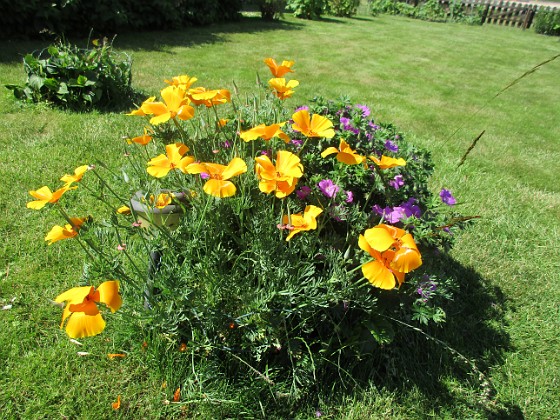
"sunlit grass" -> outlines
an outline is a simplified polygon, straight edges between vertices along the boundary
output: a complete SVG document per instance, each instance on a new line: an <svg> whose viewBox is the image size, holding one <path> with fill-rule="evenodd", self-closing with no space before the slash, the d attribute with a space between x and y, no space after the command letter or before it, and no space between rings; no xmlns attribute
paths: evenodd
<svg viewBox="0 0 560 420"><path fill-rule="evenodd" d="M158 92L167 77L188 73L210 88L238 86L242 93L252 90L258 73L263 81L269 77L262 60L266 57L296 60L296 78L302 83L290 103L295 106L318 94L328 97L347 95L355 102L369 104L380 122L393 122L433 152L437 168L432 188L448 187L459 198L462 213L482 216L460 239L452 255L461 266L474 270L467 278L456 306L449 309L449 327L430 332L478 363L493 383L495 404L481 396L481 384L470 369L444 349L411 330L382 356L385 378L376 378L376 387L342 397L321 395L321 407L302 406L300 417L313 417L316 409L337 418L484 418L493 413L511 418L553 418L560 410L558 391L560 356L558 304L560 277L557 242L560 237L560 189L556 174L560 155L560 109L558 99L560 59L553 61L489 102L495 94L530 68L560 52L557 39L511 28L436 24L384 16L307 22L290 18L278 23L264 23L257 19L174 32L118 35L114 46L133 54L133 85L147 93ZM75 244L45 246L43 236L58 220L54 213L26 210L27 191L45 185L55 185L60 177L77 166L97 160L116 162L121 139L137 126L127 117L115 114L76 114L16 103L7 90L0 93L0 164L0 234L0 305L16 298L12 309L0 312L0 411L13 418L54 417L106 418L112 415L111 402L122 395L122 417L168 417L181 414L180 406L166 405L188 364L181 354L169 355L160 371L153 357L164 350L143 349L139 333L126 330L126 319L114 316L104 334L75 346L58 329L60 310L49 301L76 281L81 275L81 252ZM260 416L262 410L232 388L231 401L198 403L191 406L189 415ZM30 51L44 47L45 43L3 42L0 58L0 84L23 82L20 57ZM487 130L462 167L457 168L458 161L480 131ZM107 360L106 353L130 352L124 360ZM78 351L90 352L91 356L77 356Z"/></svg>

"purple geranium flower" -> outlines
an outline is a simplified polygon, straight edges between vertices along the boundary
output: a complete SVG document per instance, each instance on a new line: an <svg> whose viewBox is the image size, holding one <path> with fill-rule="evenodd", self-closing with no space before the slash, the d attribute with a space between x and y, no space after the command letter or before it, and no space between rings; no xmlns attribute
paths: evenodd
<svg viewBox="0 0 560 420"><path fill-rule="evenodd" d="M362 111L362 117L364 118L368 117L371 113L369 108L365 105L361 105L359 104L355 106Z"/></svg>
<svg viewBox="0 0 560 420"><path fill-rule="evenodd" d="M395 153L399 151L399 146L390 140L387 140L385 143L385 148L390 151Z"/></svg>
<svg viewBox="0 0 560 420"><path fill-rule="evenodd" d="M388 223L393 224L397 223L403 220L413 216L417 218L421 217L421 210L416 204L417 200L414 198L410 198L409 200L400 204L399 206L382 208L378 205L373 206L372 210L384 218Z"/></svg>
<svg viewBox="0 0 560 420"><path fill-rule="evenodd" d="M353 193L352 191L345 191L346 195L346 203L352 203L354 198Z"/></svg>
<svg viewBox="0 0 560 420"><path fill-rule="evenodd" d="M393 180L389 181L389 185L393 187L396 191L397 190L402 186L404 185L404 180L403 176L399 174L400 175L396 175Z"/></svg>
<svg viewBox="0 0 560 420"><path fill-rule="evenodd" d="M332 180L328 179L323 179L325 180L320 181L317 185L320 190L326 197L331 198L335 197L337 193L340 189L336 184L334 184Z"/></svg>
<svg viewBox="0 0 560 420"><path fill-rule="evenodd" d="M301 186L296 192L296 196L299 198L297 199L304 200L311 192L311 188L307 186Z"/></svg>
<svg viewBox="0 0 560 420"><path fill-rule="evenodd" d="M356 128L351 125L351 121L350 119L345 117L341 117L340 119L340 123L341 123L343 129L347 131L350 131L355 134L359 134L360 130Z"/></svg>
<svg viewBox="0 0 560 420"><path fill-rule="evenodd" d="M452 206L456 204L456 200L454 196L452 195L451 191L444 188L440 191L439 195L443 203L449 206Z"/></svg>

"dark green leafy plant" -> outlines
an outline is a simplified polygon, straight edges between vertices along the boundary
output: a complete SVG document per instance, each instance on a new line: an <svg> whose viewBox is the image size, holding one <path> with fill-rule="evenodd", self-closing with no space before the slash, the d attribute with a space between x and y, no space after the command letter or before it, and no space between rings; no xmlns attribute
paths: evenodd
<svg viewBox="0 0 560 420"><path fill-rule="evenodd" d="M266 20L270 20L279 19L283 12L286 6L286 0L258 0L256 3L259 8L261 13L261 17Z"/></svg>
<svg viewBox="0 0 560 420"><path fill-rule="evenodd" d="M129 56L123 53L116 53L112 47L112 43L105 40L100 42L96 40L92 48L82 49L63 41L57 42L39 53L29 54L24 57L23 64L27 79L25 85L6 85L7 88L12 90L17 99L35 102L46 102L52 105L78 111L85 111L95 109L121 109L131 106L134 95L134 91L131 85L132 76L131 71L132 62Z"/></svg>
<svg viewBox="0 0 560 420"><path fill-rule="evenodd" d="M556 36L560 36L560 12L556 10L547 10L541 9L536 13L534 24L535 32L540 34Z"/></svg>
<svg viewBox="0 0 560 420"><path fill-rule="evenodd" d="M327 5L327 10L329 14L342 17L349 17L355 15L360 4L360 0L328 0Z"/></svg>
<svg viewBox="0 0 560 420"><path fill-rule="evenodd" d="M294 16L299 18L310 19L316 19L320 17L325 11L327 5L325 0L288 0L287 9L293 12Z"/></svg>

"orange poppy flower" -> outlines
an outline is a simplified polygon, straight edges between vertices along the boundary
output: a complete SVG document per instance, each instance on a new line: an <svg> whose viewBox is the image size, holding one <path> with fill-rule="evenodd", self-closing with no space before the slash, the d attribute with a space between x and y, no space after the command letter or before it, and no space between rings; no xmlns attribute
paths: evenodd
<svg viewBox="0 0 560 420"><path fill-rule="evenodd" d="M194 117L194 108L189 105L190 101L186 95L184 90L176 86L169 86L161 90L160 94L164 102L144 102L141 108L146 115L155 115L150 120L150 124L156 125L164 123L171 119L178 118L182 120L188 120Z"/></svg>
<svg viewBox="0 0 560 420"><path fill-rule="evenodd" d="M210 195L220 198L229 197L235 195L236 191L236 187L229 179L235 176L237 176L247 171L247 165L241 158L233 158L227 166L214 163L194 163L189 165L186 169L187 172L193 174L206 174L209 178L206 182L203 187L204 192Z"/></svg>
<svg viewBox="0 0 560 420"><path fill-rule="evenodd" d="M119 294L119 282L113 280L104 282L96 289L92 286L86 286L73 288L61 294L54 299L58 303L67 302L63 314L60 328L63 328L66 321L66 332L70 338L79 338L97 335L102 332L106 324L98 308L98 303L104 303L113 313L119 309L122 304L122 300Z"/></svg>
<svg viewBox="0 0 560 420"><path fill-rule="evenodd" d="M144 134L140 136L134 137L132 138L127 140L129 144L132 143L136 143L144 146L148 144L153 139L151 135L150 135L148 130L145 126L144 130Z"/></svg>
<svg viewBox="0 0 560 420"><path fill-rule="evenodd" d="M336 157L338 161L350 165L364 163L365 157L360 155L349 146L344 139L340 139L340 144L338 149L334 147L330 147L324 150L320 155L324 158L330 154L337 153Z"/></svg>
<svg viewBox="0 0 560 420"><path fill-rule="evenodd" d="M154 177L161 178L167 175L170 170L178 169L185 173L185 168L195 160L193 156L183 156L190 150L187 146L181 143L175 143L166 145L166 155L162 154L150 160L148 164L147 172Z"/></svg>
<svg viewBox="0 0 560 420"><path fill-rule="evenodd" d="M195 77L191 77L187 75L179 75L181 76L176 76L174 77L170 80L164 80L164 82L170 85L179 87L184 90L188 90L194 82L195 83L198 79Z"/></svg>
<svg viewBox="0 0 560 420"><path fill-rule="evenodd" d="M269 126L262 124L241 133L240 137L246 142L261 138L266 141L270 140L274 137L278 137L284 141L285 143L289 143L290 139L288 135L281 130L281 127L286 123L281 123L277 124L273 124Z"/></svg>
<svg viewBox="0 0 560 420"><path fill-rule="evenodd" d="M128 113L125 115L134 116L145 116L147 115L142 108L145 104L155 101L155 96L151 96L145 100L139 108Z"/></svg>
<svg viewBox="0 0 560 420"><path fill-rule="evenodd" d="M286 73L293 72L291 68L295 62L293 61L283 61L279 66L273 58L268 58L263 61L269 68L272 74L275 78L279 78L283 77Z"/></svg>
<svg viewBox="0 0 560 420"><path fill-rule="evenodd" d="M290 232L286 239L288 241L296 234L303 231L313 230L317 228L317 223L316 219L323 211L322 209L313 205L308 205L304 210L303 214L299 213L293 214L289 217L286 215L283 216L283 223L289 226Z"/></svg>
<svg viewBox="0 0 560 420"><path fill-rule="evenodd" d="M191 101L196 105L204 105L209 108L216 105L224 104L231 101L231 95L229 90L222 89L220 90L207 90L203 87L199 87L194 89L189 90L188 95Z"/></svg>
<svg viewBox="0 0 560 420"><path fill-rule="evenodd" d="M89 165L83 165L76 168L73 175L69 175L67 174L60 178L60 180L64 182L66 186L69 186L73 183L81 181L82 178L85 173L89 169Z"/></svg>
<svg viewBox="0 0 560 420"><path fill-rule="evenodd" d="M402 158L394 158L383 155L380 159L375 156L371 155L373 156L369 156L369 159L373 161L380 169L387 169L400 166L404 166L406 165L406 161Z"/></svg>
<svg viewBox="0 0 560 420"><path fill-rule="evenodd" d="M58 241L71 238L77 236L78 232L81 227L88 219L87 217L85 218L70 218L71 224L66 224L64 227L56 225L51 229L45 238L45 241L51 241L47 244L50 245Z"/></svg>
<svg viewBox="0 0 560 420"><path fill-rule="evenodd" d="M328 118L314 113L312 117L307 110L300 110L292 115L292 119L295 123L291 127L296 131L300 132L307 137L313 137L332 138L335 134L333 127L333 123Z"/></svg>
<svg viewBox="0 0 560 420"><path fill-rule="evenodd" d="M398 281L399 286L404 282L405 274L421 266L422 262L421 256L412 236L412 235L403 230L390 225L380 224L381 225L365 230L364 235L360 235L358 244L361 249L369 253L375 259L362 266L362 274L369 280L372 285L384 289L393 289Z"/></svg>
<svg viewBox="0 0 560 420"><path fill-rule="evenodd" d="M273 93L280 99L283 100L290 97L295 93L293 89L299 85L299 82L296 80L291 80L286 83L286 78L274 78L269 80L269 86L273 89Z"/></svg>
<svg viewBox="0 0 560 420"><path fill-rule="evenodd" d="M263 192L268 194L274 191L277 198L284 198L293 192L299 179L303 174L303 167L298 156L288 151L278 151L275 166L265 154L256 158L255 170L259 181L259 189Z"/></svg>
<svg viewBox="0 0 560 420"><path fill-rule="evenodd" d="M44 186L34 191L29 191L29 194L37 200L29 202L25 205L29 208L38 210L44 207L48 203L53 204L59 201L59 200L64 193L69 190L75 189L78 187L70 187L67 185L53 192L46 186Z"/></svg>

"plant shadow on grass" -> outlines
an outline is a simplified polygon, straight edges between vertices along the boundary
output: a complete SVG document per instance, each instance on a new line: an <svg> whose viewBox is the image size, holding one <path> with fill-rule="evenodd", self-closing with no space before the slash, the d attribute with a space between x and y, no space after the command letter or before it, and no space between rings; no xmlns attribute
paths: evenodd
<svg viewBox="0 0 560 420"><path fill-rule="evenodd" d="M302 402L308 409L330 407L328 415L344 416L349 403L352 407L361 406L368 412L367 416L376 416L376 402L371 400L373 394L390 395L396 411L391 415L400 415L399 407L407 407L406 417L423 418L429 414L442 417L463 418L474 416L493 419L525 419L519 405L501 401L497 396L488 374L489 369L504 363L504 353L513 349L508 335L504 330L504 314L507 307L507 300L498 288L487 285L484 280L475 270L463 266L449 256L441 255L441 266L447 276L454 276L459 281L459 288L447 310L447 322L440 327L419 327L394 324L396 332L393 342L378 348L369 356L358 362L350 362L351 366L342 363L337 367L318 373L314 392L308 392L296 405L275 403L267 404L267 412L275 418L290 418L301 414Z"/></svg>
<svg viewBox="0 0 560 420"><path fill-rule="evenodd" d="M303 24L295 22L279 21L266 21L258 17L243 17L238 21L229 23L212 25L200 27L193 27L183 30L155 32L126 33L119 36L114 44L119 48L135 51L150 51L167 52L171 54L168 50L169 47L189 47L201 45L206 45L218 43L227 43L227 34L236 33L254 34L280 30L289 31L303 29Z"/></svg>
<svg viewBox="0 0 560 420"><path fill-rule="evenodd" d="M459 418L465 415L465 408L487 418L504 419L524 419L519 406L497 400L492 384L487 375L489 369L504 362L504 352L513 350L509 336L504 330L504 313L508 304L500 289L486 284L484 280L475 270L463 266L449 256L441 255L442 263L446 275L451 275L458 279L459 289L446 309L447 320L442 327L422 327L422 333L413 327L395 325L397 333L393 342L379 349L372 363L354 370L362 377L353 377L360 386L348 396L360 400L363 389L373 382L377 389L385 389L406 400L411 391L422 396L418 409L419 413L444 413ZM451 382L455 385L451 388L447 382Z"/></svg>
<svg viewBox="0 0 560 420"><path fill-rule="evenodd" d="M114 46L119 49L126 49L134 51L151 51L166 52L169 47L188 47L218 43L227 42L227 33L264 33L269 31L286 30L300 30L305 26L301 23L284 21L266 21L258 17L248 17L244 16L237 21L226 23L195 27L188 27L178 30L126 32L118 34L95 34L92 39L105 36L110 39L115 37ZM0 63L11 63L22 61L25 55L34 51L39 51L45 48L55 40L55 38L48 40L0 41ZM88 39L67 39L67 41L82 46L88 46Z"/></svg>

